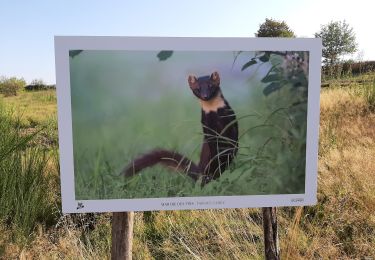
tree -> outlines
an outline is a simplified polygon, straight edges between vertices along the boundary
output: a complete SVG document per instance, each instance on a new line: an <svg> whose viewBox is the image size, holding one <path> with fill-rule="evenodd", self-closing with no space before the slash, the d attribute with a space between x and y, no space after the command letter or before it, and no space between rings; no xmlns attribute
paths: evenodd
<svg viewBox="0 0 375 260"><path fill-rule="evenodd" d="M326 25L322 25L320 31L314 34L316 38L321 38L323 46L322 56L324 57L324 61L325 65L332 66L337 64L340 60L340 56L353 53L357 50L357 45L354 31L345 21L332 21Z"/></svg>
<svg viewBox="0 0 375 260"><path fill-rule="evenodd" d="M294 33L285 22L286 21L280 21L282 22L272 19L270 19L266 18L266 21L262 24L260 26L255 36L258 37L296 37Z"/></svg>

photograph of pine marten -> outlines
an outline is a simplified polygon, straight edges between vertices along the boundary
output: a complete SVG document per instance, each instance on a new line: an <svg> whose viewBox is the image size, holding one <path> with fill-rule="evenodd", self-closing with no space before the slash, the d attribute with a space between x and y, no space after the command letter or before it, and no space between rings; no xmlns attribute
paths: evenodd
<svg viewBox="0 0 375 260"><path fill-rule="evenodd" d="M77 200L214 196L284 194L305 194L306 136L309 52L293 51L175 51L71 50L69 57L73 138L75 195Z"/></svg>

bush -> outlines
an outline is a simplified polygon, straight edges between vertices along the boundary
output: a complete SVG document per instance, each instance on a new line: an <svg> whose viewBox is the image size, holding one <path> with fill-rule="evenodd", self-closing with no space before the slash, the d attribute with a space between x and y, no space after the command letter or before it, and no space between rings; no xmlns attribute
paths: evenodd
<svg viewBox="0 0 375 260"><path fill-rule="evenodd" d="M0 93L7 97L8 96L15 96L17 95L17 91L24 87L26 84L25 80L22 78L11 77L9 78L5 77L1 77L0 80Z"/></svg>

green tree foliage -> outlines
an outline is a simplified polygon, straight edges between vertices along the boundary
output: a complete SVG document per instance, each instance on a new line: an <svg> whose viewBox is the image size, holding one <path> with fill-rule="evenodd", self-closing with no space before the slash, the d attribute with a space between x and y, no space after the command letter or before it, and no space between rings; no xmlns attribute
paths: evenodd
<svg viewBox="0 0 375 260"><path fill-rule="evenodd" d="M26 84L25 80L22 78L12 77L8 78L3 76L3 77L0 78L0 93L4 95L5 96L15 96L17 95L17 91L25 86Z"/></svg>
<svg viewBox="0 0 375 260"><path fill-rule="evenodd" d="M344 21L334 21L322 26L319 32L315 33L315 38L321 38L323 45L323 50L322 54L324 58L324 63L329 66L336 65L340 60L340 56L353 53L357 50L357 45L354 30Z"/></svg>
<svg viewBox="0 0 375 260"><path fill-rule="evenodd" d="M294 33L285 22L286 21L280 21L282 22L272 19L268 19L267 17L265 22L261 24L256 34L254 35L257 37L296 37Z"/></svg>

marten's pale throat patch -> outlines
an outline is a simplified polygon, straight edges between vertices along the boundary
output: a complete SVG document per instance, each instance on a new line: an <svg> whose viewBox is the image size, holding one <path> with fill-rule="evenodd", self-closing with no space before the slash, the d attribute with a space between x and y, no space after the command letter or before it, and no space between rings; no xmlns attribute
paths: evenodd
<svg viewBox="0 0 375 260"><path fill-rule="evenodd" d="M222 98L220 94L217 95L217 96L207 101L201 100L201 99L199 100L201 104L202 109L206 114L212 112L217 112L219 108L223 108L225 107L225 103L223 98Z"/></svg>

